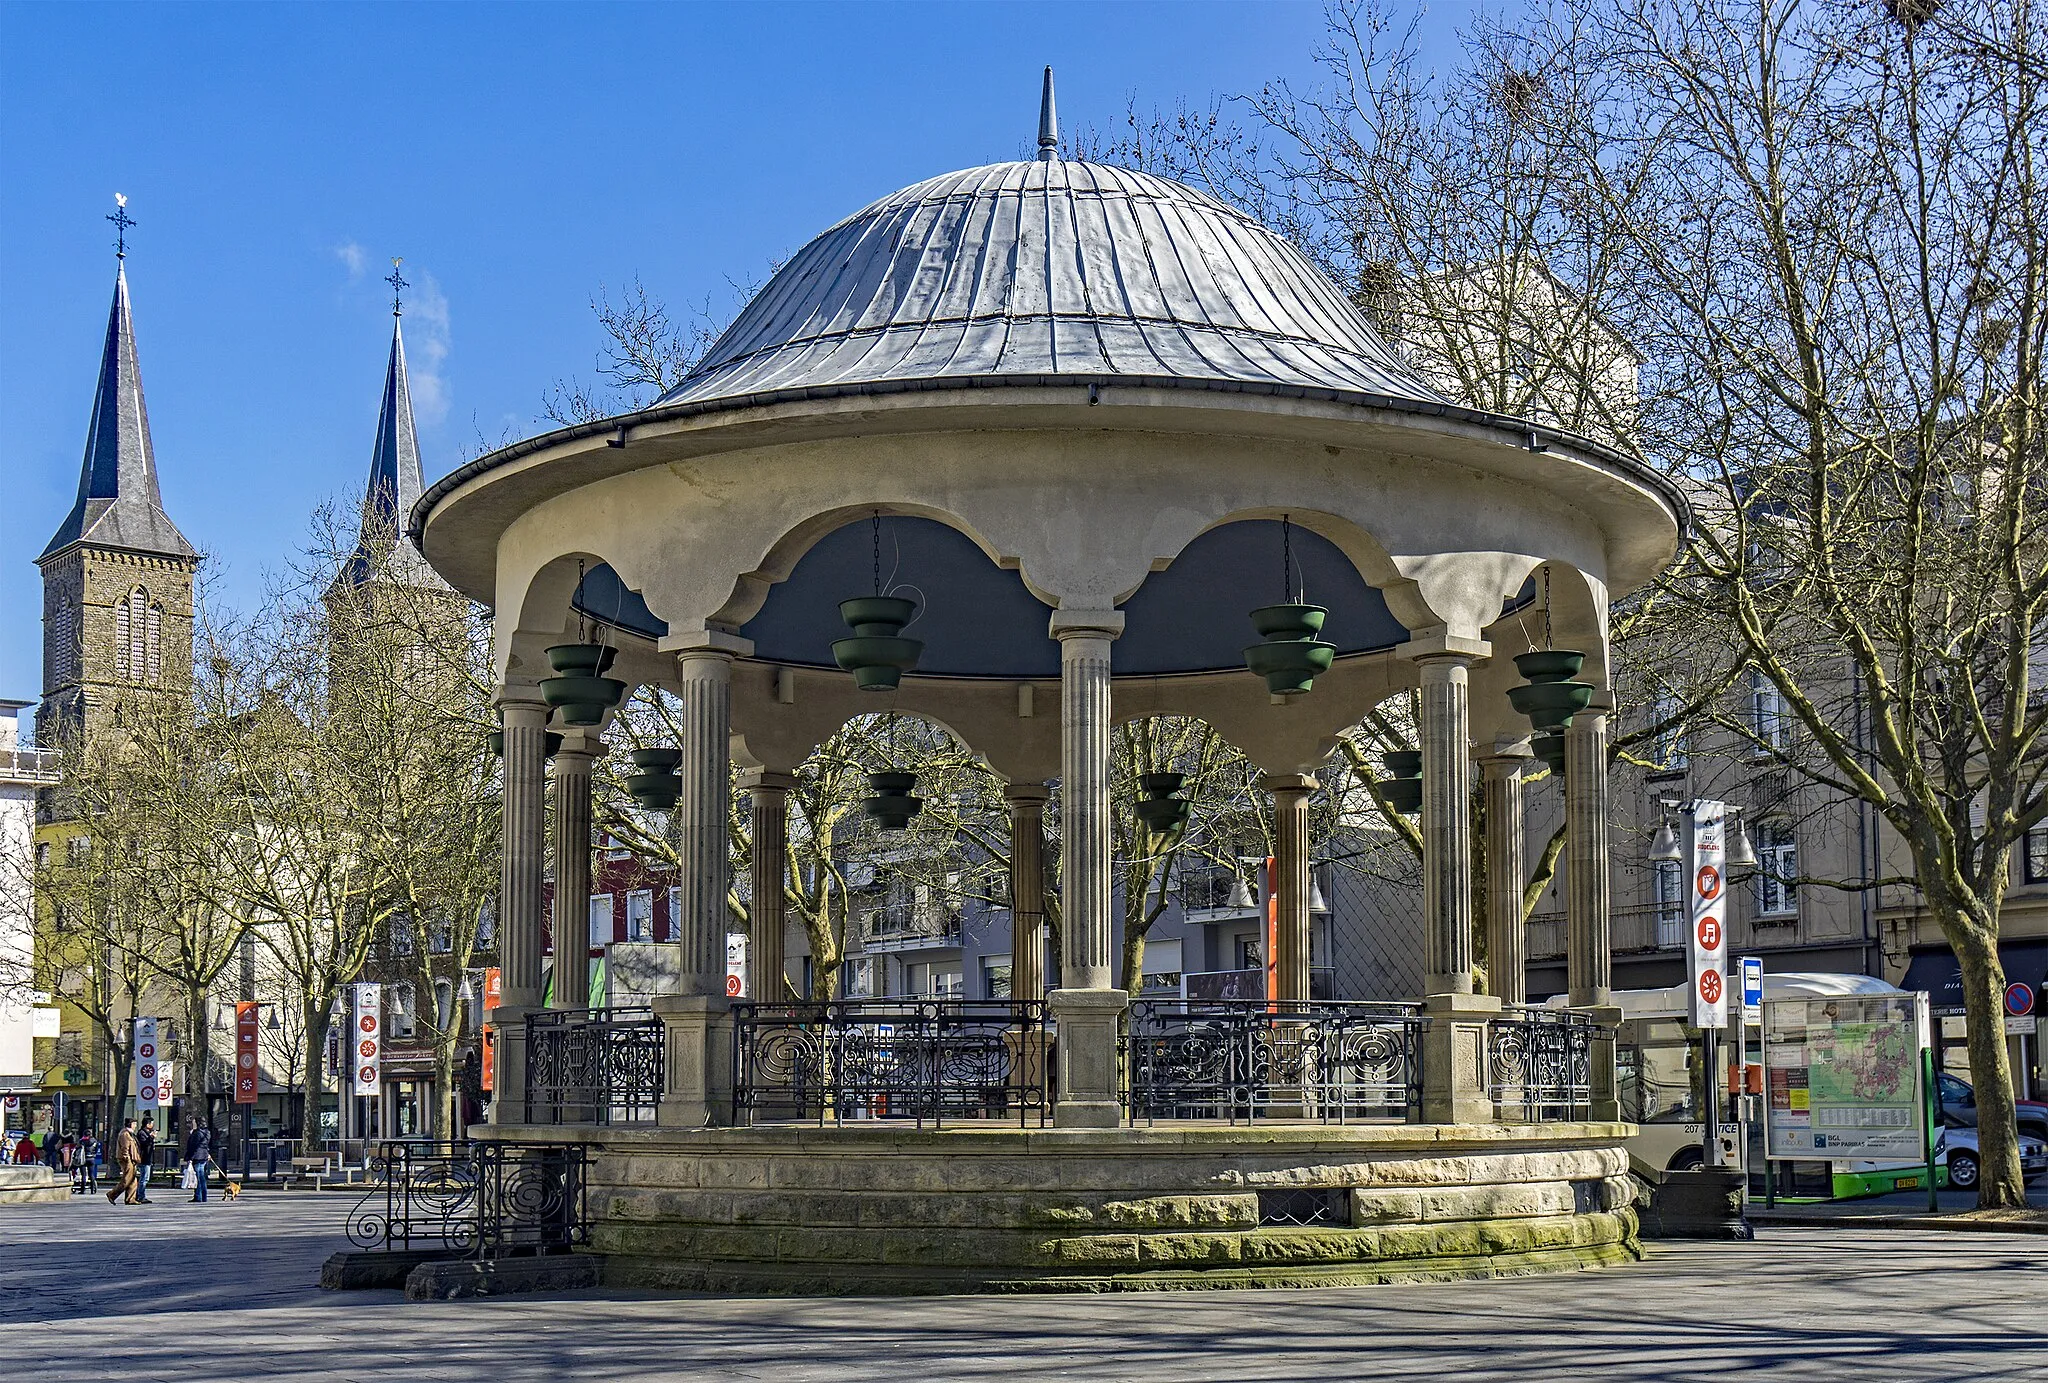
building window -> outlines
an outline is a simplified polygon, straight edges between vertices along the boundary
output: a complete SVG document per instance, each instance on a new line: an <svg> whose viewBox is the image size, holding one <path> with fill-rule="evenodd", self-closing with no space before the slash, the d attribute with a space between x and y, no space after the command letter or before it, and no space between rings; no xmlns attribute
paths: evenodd
<svg viewBox="0 0 2048 1383"><path fill-rule="evenodd" d="M627 893L626 940L633 942L647 942L652 940L653 910L653 893L647 889Z"/></svg>
<svg viewBox="0 0 2048 1383"><path fill-rule="evenodd" d="M614 894L593 894L589 901L589 947L602 948L612 943L615 938L615 905Z"/></svg>
<svg viewBox="0 0 2048 1383"><path fill-rule="evenodd" d="M1759 752L1784 750L1787 746L1789 726L1780 690L1764 673L1754 670L1751 674L1750 705L1750 728Z"/></svg>
<svg viewBox="0 0 2048 1383"><path fill-rule="evenodd" d="M146 628L145 647L147 681L152 685L160 685L162 678L162 609L160 605L153 604L148 607Z"/></svg>
<svg viewBox="0 0 2048 1383"><path fill-rule="evenodd" d="M128 680L131 675L130 642L131 633L130 606L128 599L124 598L115 605L115 633L114 637L115 675L118 680Z"/></svg>
<svg viewBox="0 0 2048 1383"><path fill-rule="evenodd" d="M1012 999L1012 959L1010 955L983 956L980 962L984 997L991 999Z"/></svg>
<svg viewBox="0 0 2048 1383"><path fill-rule="evenodd" d="M51 860L50 844L46 841L37 844L35 853L36 863L39 868L46 869L50 866Z"/></svg>
<svg viewBox="0 0 2048 1383"><path fill-rule="evenodd" d="M415 990L411 984L401 984L392 987L391 1000L391 1024L393 1038L412 1039L416 1033Z"/></svg>
<svg viewBox="0 0 2048 1383"><path fill-rule="evenodd" d="M623 860L631 857L632 851L615 836L608 833L603 837L603 849L604 857L609 860Z"/></svg>
<svg viewBox="0 0 2048 1383"><path fill-rule="evenodd" d="M841 971L841 984L843 996L848 998L867 997L873 995L873 958L851 958L845 962Z"/></svg>
<svg viewBox="0 0 2048 1383"><path fill-rule="evenodd" d="M1653 867L1653 899L1655 907L1657 947L1672 948L1683 946L1686 940L1686 904L1682 864L1678 861L1656 861Z"/></svg>
<svg viewBox="0 0 2048 1383"><path fill-rule="evenodd" d="M430 919L428 926L428 947L432 954L443 955L451 953L453 948L452 926L444 916Z"/></svg>
<svg viewBox="0 0 2048 1383"><path fill-rule="evenodd" d="M1660 771L1671 773L1684 772L1688 766L1688 755L1683 724L1678 719L1683 707L1682 699L1670 692L1659 692L1653 703L1652 724L1667 726L1656 737L1653 752Z"/></svg>
<svg viewBox="0 0 2048 1383"><path fill-rule="evenodd" d="M476 945L479 950L493 950L495 942L495 911L494 900L486 899L481 904L479 909Z"/></svg>
<svg viewBox="0 0 2048 1383"><path fill-rule="evenodd" d="M74 835L65 840L67 864L72 867L79 867L90 856L91 842L88 835Z"/></svg>
<svg viewBox="0 0 2048 1383"><path fill-rule="evenodd" d="M1183 946L1179 939L1151 941L1144 948L1141 972L1141 987L1148 990L1165 989L1180 990Z"/></svg>
<svg viewBox="0 0 2048 1383"><path fill-rule="evenodd" d="M2026 883L2048 883L2048 821L2043 821L2029 830L2024 841L2024 855L2023 878Z"/></svg>
<svg viewBox="0 0 2048 1383"><path fill-rule="evenodd" d="M407 914L401 913L393 916L390 925L390 955L401 957L412 956L416 947L411 917Z"/></svg>
<svg viewBox="0 0 2048 1383"><path fill-rule="evenodd" d="M1781 917L1797 916L1796 881L1798 874L1797 848L1791 821L1784 818L1766 818L1758 823L1756 893L1758 917Z"/></svg>
<svg viewBox="0 0 2048 1383"><path fill-rule="evenodd" d="M672 941L680 936L680 886L672 886L667 890L666 901L666 930L665 939Z"/></svg>

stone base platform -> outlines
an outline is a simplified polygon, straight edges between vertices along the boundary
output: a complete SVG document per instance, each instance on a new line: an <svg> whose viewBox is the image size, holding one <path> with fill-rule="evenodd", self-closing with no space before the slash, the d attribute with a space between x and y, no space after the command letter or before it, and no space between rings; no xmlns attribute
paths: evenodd
<svg viewBox="0 0 2048 1383"><path fill-rule="evenodd" d="M999 1128L984 1124L925 1131L875 1124L710 1129L498 1127L500 1138L590 1144L590 1249L606 1256L606 1284L681 1290L805 1294L885 1294L1312 1286L1527 1273L1627 1262L1639 1257L1623 1124L1577 1123L1536 1126L1308 1125L1168 1125L1100 1130Z"/></svg>
<svg viewBox="0 0 2048 1383"><path fill-rule="evenodd" d="M73 1193L68 1175L62 1178L45 1165L37 1164L0 1165L0 1204L42 1204L68 1202Z"/></svg>

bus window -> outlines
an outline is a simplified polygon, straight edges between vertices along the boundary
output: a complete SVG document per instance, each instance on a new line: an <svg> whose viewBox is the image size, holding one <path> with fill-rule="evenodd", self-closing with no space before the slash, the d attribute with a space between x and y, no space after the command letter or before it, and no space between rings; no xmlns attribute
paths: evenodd
<svg viewBox="0 0 2048 1383"><path fill-rule="evenodd" d="M1678 1022L1636 1018L1623 1023L1618 1036L1616 1055L1617 1091L1623 1119L1638 1124L1684 1122L1698 1119L1701 1106L1697 1044L1688 1040L1688 1031Z"/></svg>

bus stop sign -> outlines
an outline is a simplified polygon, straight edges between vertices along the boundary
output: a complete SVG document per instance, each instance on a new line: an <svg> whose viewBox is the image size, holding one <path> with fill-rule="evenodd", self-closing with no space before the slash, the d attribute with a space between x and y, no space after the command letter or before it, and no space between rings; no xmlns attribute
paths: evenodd
<svg viewBox="0 0 2048 1383"><path fill-rule="evenodd" d="M1741 981L1742 1020L1746 1026L1760 1024L1762 1016L1763 986L1763 963L1760 957L1748 956L1739 958Z"/></svg>

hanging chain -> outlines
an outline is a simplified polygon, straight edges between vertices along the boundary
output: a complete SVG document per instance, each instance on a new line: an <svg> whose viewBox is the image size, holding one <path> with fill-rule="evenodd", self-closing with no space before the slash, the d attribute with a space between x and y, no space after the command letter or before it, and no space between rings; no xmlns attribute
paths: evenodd
<svg viewBox="0 0 2048 1383"><path fill-rule="evenodd" d="M579 558L578 567L578 580L575 596L578 621L578 642L587 642L589 637L584 599L585 561Z"/></svg>
<svg viewBox="0 0 2048 1383"><path fill-rule="evenodd" d="M1283 604L1293 599L1293 582L1291 556L1291 520L1289 515L1283 515Z"/></svg>
<svg viewBox="0 0 2048 1383"><path fill-rule="evenodd" d="M871 518L874 594L879 597L882 593L880 566L881 518L879 509L876 509Z"/></svg>
<svg viewBox="0 0 2048 1383"><path fill-rule="evenodd" d="M1551 599L1550 568L1546 562L1542 567L1543 637L1545 650L1549 649L1553 646Z"/></svg>

